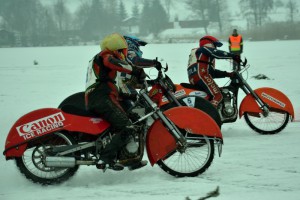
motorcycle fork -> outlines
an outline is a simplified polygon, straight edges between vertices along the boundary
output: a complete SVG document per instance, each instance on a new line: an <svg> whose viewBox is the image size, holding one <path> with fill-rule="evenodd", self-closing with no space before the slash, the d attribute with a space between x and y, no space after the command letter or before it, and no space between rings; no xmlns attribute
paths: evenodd
<svg viewBox="0 0 300 200"><path fill-rule="evenodd" d="M183 106L177 99L173 94L172 92L168 91L167 92L167 96L166 94L167 99L171 102L173 101L177 106Z"/></svg>
<svg viewBox="0 0 300 200"><path fill-rule="evenodd" d="M177 99L174 95L168 88L163 81L160 81L160 84L166 92L166 96L165 94L166 98L170 101L168 102L173 102L178 106L182 106L182 105Z"/></svg>
<svg viewBox="0 0 300 200"><path fill-rule="evenodd" d="M169 130L169 131L175 139L177 144L182 147L186 147L187 146L187 142L185 137L184 137L180 131L173 122L168 119L159 108L149 97L145 92L146 91L142 91L140 92L142 96L151 107L153 110L154 111L148 114L152 114L152 117L155 119L161 119L163 123Z"/></svg>
<svg viewBox="0 0 300 200"><path fill-rule="evenodd" d="M238 81L242 82L241 83L240 87L245 93L247 95L249 94L253 96L256 101L259 105L261 109L263 112L263 114L265 117L268 116L269 112L268 104L264 103L263 101L255 92L245 80L240 74L236 74L238 75Z"/></svg>

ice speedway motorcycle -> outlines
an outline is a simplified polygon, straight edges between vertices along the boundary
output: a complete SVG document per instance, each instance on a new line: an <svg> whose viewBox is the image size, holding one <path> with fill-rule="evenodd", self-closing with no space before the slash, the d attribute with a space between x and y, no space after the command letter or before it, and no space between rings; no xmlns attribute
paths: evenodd
<svg viewBox="0 0 300 200"><path fill-rule="evenodd" d="M251 65L247 65L247 59L241 63L242 70L234 71L234 76L230 81L228 85L220 88L223 95L223 99L218 108L222 123L228 123L235 122L239 116L240 119L243 115L244 116L246 123L255 131L261 134L275 134L283 130L286 126L290 119L294 119L294 111L292 103L287 96L280 91L276 89L268 87L264 87L253 90L244 78L243 79L242 73L248 69ZM207 93L199 90L191 84L185 83L176 84L176 89L175 96L180 97L190 95L183 99L187 105L196 108L200 105L195 104L195 96L200 96L206 99L210 98ZM238 109L238 94L240 88L246 95L240 104ZM157 105L162 105L169 103L162 97Z"/></svg>
<svg viewBox="0 0 300 200"><path fill-rule="evenodd" d="M101 163L101 153L109 142L114 134L108 122L98 116L93 115L80 107L67 103L71 98L66 98L58 108L44 108L32 111L18 119L10 130L6 140L4 154L7 160L14 159L19 170L27 178L36 183L45 184L54 184L64 182L74 175L81 165L92 165L104 170L108 168ZM150 165L157 164L162 170L176 177L196 176L208 169L214 159L215 145L216 145L220 156L223 142L222 134L218 125L212 117L201 110L185 106L176 106L163 110L149 97L148 85L149 81L145 81L142 88L138 91L137 100L133 102L132 106L127 112L138 131L134 136L138 149L135 155L137 160L142 160L146 151ZM175 101L180 104L174 96L175 88L170 79L161 72L152 84L163 88L164 95L170 102ZM118 156L122 156L122 161L126 155L120 150Z"/></svg>
<svg viewBox="0 0 300 200"><path fill-rule="evenodd" d="M289 121L294 119L294 109L292 104L288 97L283 93L276 89L268 87L264 87L253 90L242 75L250 66L245 58L244 62L240 62L242 69L235 71L233 71L234 77L230 79L228 86L225 86L220 88L223 95L223 99L217 110L205 100L209 100L210 96L206 92L202 91L188 83L174 84L168 76L164 77L165 82L175 91L173 95L177 98L177 101L172 99L170 101L170 91L165 91L160 82L160 77L156 80L152 80L151 88L149 92L150 98L163 110L183 105L196 108L210 115L220 127L224 123L232 123L243 116L249 127L260 134L275 134L281 131L285 128ZM80 92L70 96L63 101L60 106L66 104L70 104L84 108L84 92ZM246 95L238 106L238 93L240 88Z"/></svg>

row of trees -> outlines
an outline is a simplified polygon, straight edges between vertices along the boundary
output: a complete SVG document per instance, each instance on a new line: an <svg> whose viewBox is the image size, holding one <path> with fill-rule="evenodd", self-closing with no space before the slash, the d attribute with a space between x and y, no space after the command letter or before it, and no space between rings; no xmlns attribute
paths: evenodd
<svg viewBox="0 0 300 200"><path fill-rule="evenodd" d="M252 29L257 27L261 27L263 24L268 23L269 16L270 12L275 10L279 8L286 8L287 20L285 20L293 24L295 16L298 12L298 5L296 0L289 0L285 3L281 0L240 0L239 5L241 16L239 17L247 20L248 29ZM213 22L218 22L219 32L223 32L223 27L228 27L233 16L230 14L231 10L228 6L227 1L217 0L186 0L188 7L194 11L195 15L194 17L197 17L203 20L209 20Z"/></svg>
<svg viewBox="0 0 300 200"><path fill-rule="evenodd" d="M64 4L63 0L58 0L51 8L43 6L38 0L9 0L11 1L4 0L0 0L0 15L2 18L2 28L15 34L17 45L35 45L48 45L60 43L64 38L63 32L69 30L71 16Z"/></svg>
<svg viewBox="0 0 300 200"><path fill-rule="evenodd" d="M230 16L228 12L227 1L217 0L186 0L187 5L190 9L194 10L194 14L193 18L197 18L203 20L207 20L211 22L218 22L219 32L223 32L223 27L229 25L230 19L229 21L229 16ZM207 27L203 27L205 28L205 32L208 33Z"/></svg>
<svg viewBox="0 0 300 200"><path fill-rule="evenodd" d="M247 31L244 35L250 38L257 40L262 40L285 39L300 39L300 33L299 22L295 22L295 17L298 12L298 5L296 0L288 0L284 1L278 0L240 0L240 7L242 15L246 19L247 23ZM270 12L274 12L279 9L286 11L282 13L284 13L286 17L286 21L275 22L269 19Z"/></svg>
<svg viewBox="0 0 300 200"><path fill-rule="evenodd" d="M97 41L105 35L112 32L120 32L124 34L128 34L128 29L125 29L126 23L126 19L130 17L124 5L125 1L117 0L82 0L77 10L73 13L69 11L64 0L55 0L51 6L45 6L38 0L0 0L0 22L2 20L2 28L15 34L18 45L31 45L35 46L46 45L62 45L68 43L74 43L97 40ZM166 12L160 2L160 0L144 1L142 8L137 4L138 0L136 2L132 8L132 15L134 18L132 26L136 26L140 28L140 33L145 35L151 33L158 34L161 30L165 29L168 23L168 18Z"/></svg>
<svg viewBox="0 0 300 200"><path fill-rule="evenodd" d="M285 7L287 10L288 19L287 21L291 23L294 23L294 18L298 11L297 7L297 3L296 0L290 0L285 4L280 0L272 1L274 0L240 0L240 7L242 12L243 10L243 14L246 18L248 23L248 26L262 26L267 21L268 17L268 15L272 10L277 9L281 7Z"/></svg>
<svg viewBox="0 0 300 200"><path fill-rule="evenodd" d="M65 0L54 0L52 5L45 6L38 0L0 0L0 23L0 28L4 29L14 34L15 40L18 45L32 45L36 46L41 45L59 45L89 41L97 41L108 33L115 32L128 33L128 29L125 29L127 17L134 17L135 20L131 21L132 25L139 27L139 35L145 36L151 34L157 35L163 30L170 26L170 13L175 3L179 4L174 0L136 0L131 9L131 14L128 13L126 1L118 0L81 0L76 11L71 13L68 8ZM281 0L239 0L239 4L241 12L240 18L246 19L248 30L261 30L264 24L269 23L268 17L271 11L275 9L285 7L288 16L287 21L291 24L295 24L295 16L298 11L298 5L296 0ZM228 1L220 0L184 0L181 4L192 11L191 20L195 19L204 21L215 22L220 33L226 32L231 27L230 23L232 19L231 9L228 6ZM211 33L210 26L204 27L207 34Z"/></svg>

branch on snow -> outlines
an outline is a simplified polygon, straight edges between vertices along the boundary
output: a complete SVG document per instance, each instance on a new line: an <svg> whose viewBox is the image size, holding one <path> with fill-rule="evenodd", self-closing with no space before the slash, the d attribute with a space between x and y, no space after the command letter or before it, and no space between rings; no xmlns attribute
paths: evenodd
<svg viewBox="0 0 300 200"><path fill-rule="evenodd" d="M213 191L210 192L204 197L199 198L198 200L205 200L212 197L216 197L220 195L219 188L219 186L217 186L217 188ZM188 197L187 196L185 200L192 200Z"/></svg>

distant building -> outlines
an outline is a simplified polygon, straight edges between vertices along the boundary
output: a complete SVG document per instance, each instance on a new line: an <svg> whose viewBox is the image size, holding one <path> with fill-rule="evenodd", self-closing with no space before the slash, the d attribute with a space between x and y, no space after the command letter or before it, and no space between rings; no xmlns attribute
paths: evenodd
<svg viewBox="0 0 300 200"><path fill-rule="evenodd" d="M174 29L175 27L182 28L203 28L208 26L209 25L209 21L207 20L190 20L186 21L178 21L172 22L173 24Z"/></svg>
<svg viewBox="0 0 300 200"><path fill-rule="evenodd" d="M0 47L10 47L15 45L15 34L12 32L2 29L0 29Z"/></svg>
<svg viewBox="0 0 300 200"><path fill-rule="evenodd" d="M186 42L193 41L197 39L202 35L206 35L206 30L205 30L208 26L210 21L206 20L193 20L183 21L175 20L174 22L170 22L168 25L168 29L165 30L160 33L159 36L161 39L170 43L175 42L173 41L180 42L178 41Z"/></svg>
<svg viewBox="0 0 300 200"><path fill-rule="evenodd" d="M122 26L120 27L122 31L123 32L127 34L136 35L138 35L140 31L139 30L138 18L134 17L129 17L125 19L122 22Z"/></svg>

